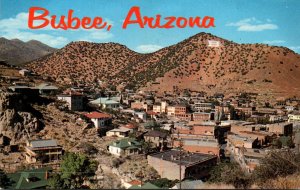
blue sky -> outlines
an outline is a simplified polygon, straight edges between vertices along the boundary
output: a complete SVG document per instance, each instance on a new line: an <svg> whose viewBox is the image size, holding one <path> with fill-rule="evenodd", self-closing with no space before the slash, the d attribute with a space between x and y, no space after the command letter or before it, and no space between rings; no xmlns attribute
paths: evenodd
<svg viewBox="0 0 300 190"><path fill-rule="evenodd" d="M266 43L272 45L289 47L300 54L300 0L158 0L48 0L0 0L0 36L10 39L18 38L24 41L35 39L54 47L60 48L72 41L83 40L97 42L115 42L123 44L133 50L140 52L150 52L174 44L200 32L209 32L220 37L240 43ZM100 16L113 25L110 31L102 30L70 30L66 31L60 30L54 30L49 27L39 30L31 30L27 28L28 11L31 6L39 6L48 9L51 15L67 15L69 8L74 10L74 16L81 17L86 16L93 17ZM171 16L196 17L211 16L215 18L215 27L210 29L196 28L151 29L147 28L142 29L135 25L130 26L126 29L122 29L123 22L129 10L133 6L140 6L142 16L154 16L159 13L164 17Z"/></svg>

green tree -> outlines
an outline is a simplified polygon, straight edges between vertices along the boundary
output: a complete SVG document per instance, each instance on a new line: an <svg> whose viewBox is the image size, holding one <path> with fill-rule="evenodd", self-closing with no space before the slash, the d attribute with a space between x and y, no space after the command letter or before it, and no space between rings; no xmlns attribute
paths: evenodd
<svg viewBox="0 0 300 190"><path fill-rule="evenodd" d="M50 177L52 178L49 178L48 183L48 187L46 188L51 189L59 189L63 188L63 180L61 179L59 174L55 174Z"/></svg>
<svg viewBox="0 0 300 190"><path fill-rule="evenodd" d="M60 168L60 174L58 175L54 175L50 181L49 185L47 185L51 188L56 188L75 189L82 188L82 185L85 179L94 175L97 168L97 163L94 161L89 160L89 159L86 155L82 154L72 153L66 153L63 157Z"/></svg>
<svg viewBox="0 0 300 190"><path fill-rule="evenodd" d="M158 187L167 189L173 187L177 182L178 184L179 180L170 180L166 178L161 178L159 179L151 180L150 182Z"/></svg>
<svg viewBox="0 0 300 190"><path fill-rule="evenodd" d="M0 188L5 188L9 185L9 181L10 181L5 172L4 171L0 169Z"/></svg>

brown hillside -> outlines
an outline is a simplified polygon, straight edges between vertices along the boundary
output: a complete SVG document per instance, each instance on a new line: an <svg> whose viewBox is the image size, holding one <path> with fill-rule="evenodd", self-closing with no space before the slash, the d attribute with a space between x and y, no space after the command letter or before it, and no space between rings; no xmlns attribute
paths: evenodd
<svg viewBox="0 0 300 190"><path fill-rule="evenodd" d="M225 92L225 93L246 91L275 96L290 96L300 94L300 56L287 48L270 46L259 44L239 44L225 40L207 33L200 33L174 45L150 54L139 54L130 50L124 46L113 43L100 44L84 42L75 42L68 45L59 51L45 58L32 62L28 67L41 74L47 74L61 82L70 81L94 82L97 79L117 85L123 82L125 85L148 90L155 90L161 92L187 89L200 91L217 92ZM220 47L208 47L208 40L220 41Z"/></svg>
<svg viewBox="0 0 300 190"><path fill-rule="evenodd" d="M130 50L122 45L114 43L109 43L99 44L80 41L81 42L72 42L65 47L49 56L37 60L28 65L29 68L42 75L50 76L60 83L97 83L99 80L104 81L112 80L114 75L122 70L127 66L135 63L142 56Z"/></svg>

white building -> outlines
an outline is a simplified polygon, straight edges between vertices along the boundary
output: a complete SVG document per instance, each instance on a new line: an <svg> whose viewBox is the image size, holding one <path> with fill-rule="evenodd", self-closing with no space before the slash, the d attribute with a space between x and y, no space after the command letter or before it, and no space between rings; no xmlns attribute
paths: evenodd
<svg viewBox="0 0 300 190"><path fill-rule="evenodd" d="M123 127L119 127L121 128L112 129L112 130L106 132L106 136L112 136L121 137L125 138L123 137L128 137L129 134L131 130L127 128Z"/></svg>
<svg viewBox="0 0 300 190"><path fill-rule="evenodd" d="M220 41L210 40L208 40L208 47L220 47L221 45Z"/></svg>
<svg viewBox="0 0 300 190"><path fill-rule="evenodd" d="M112 118L109 114L102 113L98 112L92 112L84 115L86 116L86 117L90 119L91 119L91 120L94 124L94 126L98 129L102 127L109 126L111 124Z"/></svg>
<svg viewBox="0 0 300 190"><path fill-rule="evenodd" d="M295 108L294 106L286 106L285 109L289 112L293 111Z"/></svg>
<svg viewBox="0 0 300 190"><path fill-rule="evenodd" d="M157 113L161 113L161 105L155 104L153 106L153 112Z"/></svg>
<svg viewBox="0 0 300 190"><path fill-rule="evenodd" d="M19 69L19 74L23 76L27 76L30 75L31 72L29 70L25 69L21 69L20 71Z"/></svg>
<svg viewBox="0 0 300 190"><path fill-rule="evenodd" d="M141 143L140 143L134 139L129 138L125 138L120 140L119 140L112 143L108 146L108 149L110 153L116 156L128 155L139 154L139 153L141 150Z"/></svg>
<svg viewBox="0 0 300 190"><path fill-rule="evenodd" d="M137 117L143 120L146 120L146 115L148 115L144 112L136 112L133 114L139 116Z"/></svg>
<svg viewBox="0 0 300 190"><path fill-rule="evenodd" d="M296 114L288 114L288 122L300 122L300 113Z"/></svg>
<svg viewBox="0 0 300 190"><path fill-rule="evenodd" d="M79 111L83 110L83 100L84 96L82 94L75 92L71 92L67 94L65 94L57 95L58 100L61 100L67 102L69 109L73 111Z"/></svg>
<svg viewBox="0 0 300 190"><path fill-rule="evenodd" d="M105 109L105 108L110 109L118 109L120 106L121 97L101 97L97 99L90 102L92 104L100 106Z"/></svg>

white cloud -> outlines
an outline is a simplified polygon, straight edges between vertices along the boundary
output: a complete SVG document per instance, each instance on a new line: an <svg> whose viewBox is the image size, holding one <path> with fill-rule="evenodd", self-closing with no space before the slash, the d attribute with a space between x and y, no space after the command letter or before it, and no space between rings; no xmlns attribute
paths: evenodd
<svg viewBox="0 0 300 190"><path fill-rule="evenodd" d="M292 47L287 47L295 51L300 50L300 46L290 46Z"/></svg>
<svg viewBox="0 0 300 190"><path fill-rule="evenodd" d="M259 20L254 17L250 18L248 18L241 20L240 21L226 24L226 26L232 26L237 27L237 31L243 31L252 32L268 30L274 30L278 29L278 26L274 24L270 23L264 23L263 21ZM272 20L268 20L268 18L266 22L270 22Z"/></svg>
<svg viewBox="0 0 300 190"><path fill-rule="evenodd" d="M272 40L270 41L263 41L263 43L268 44L281 44L286 42L283 40Z"/></svg>
<svg viewBox="0 0 300 190"><path fill-rule="evenodd" d="M96 31L94 31L90 33L89 32L89 37L96 40L103 40L108 39L113 37L113 34L111 33L100 30Z"/></svg>
<svg viewBox="0 0 300 190"><path fill-rule="evenodd" d="M104 42L106 42L104 41L113 37L113 34L102 30L94 30L92 31L86 32L82 35L78 36L79 37L75 40L81 41L85 41L90 42L99 41L97 40Z"/></svg>
<svg viewBox="0 0 300 190"><path fill-rule="evenodd" d="M162 47L162 46L150 44L146 44L148 45L141 45L136 47L136 51L142 53L149 53L154 52L164 47Z"/></svg>
<svg viewBox="0 0 300 190"><path fill-rule="evenodd" d="M28 13L24 12L20 12L22 13L19 13L14 17L0 20L0 30L8 32L16 30L27 30L29 29L28 24ZM45 27L38 30L53 30L49 25ZM43 21L34 21L34 26L35 26L39 25L43 23ZM51 18L47 16L46 18L50 19ZM41 14L37 13L35 14L39 15Z"/></svg>
<svg viewBox="0 0 300 190"><path fill-rule="evenodd" d="M0 35L8 39L13 39L17 38L25 42L34 39L53 47L61 47L70 41L65 37L42 33L37 33L32 30L28 28L28 13L22 12L13 17L0 20ZM55 31L49 26L46 27L42 29L38 29L44 31L46 30L51 30ZM41 21L37 21L39 22L34 22L34 26L35 25L41 24Z"/></svg>
<svg viewBox="0 0 300 190"><path fill-rule="evenodd" d="M62 30L58 30L54 29L49 25L41 29L35 30L29 29L28 24L28 13L24 12L20 12L14 17L3 19L0 20L0 35L8 39L13 39L17 38L23 41L28 41L34 39L42 42L50 46L55 47L61 47L65 45L71 41L68 37L62 36ZM113 37L113 34L109 32L104 29L99 30L97 29L88 29L90 30L79 28L81 29L75 30L63 31L64 34L69 34L73 32L78 32L78 36L79 36L78 40L93 41L98 40L102 41ZM114 23L113 21L107 18L103 18L108 24L113 25ZM44 21L35 21L34 24L35 26L40 24ZM40 14L39 12L34 14ZM50 20L50 17L46 17Z"/></svg>

